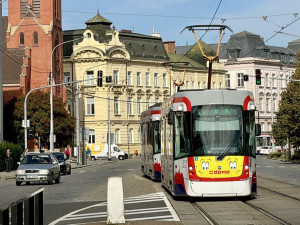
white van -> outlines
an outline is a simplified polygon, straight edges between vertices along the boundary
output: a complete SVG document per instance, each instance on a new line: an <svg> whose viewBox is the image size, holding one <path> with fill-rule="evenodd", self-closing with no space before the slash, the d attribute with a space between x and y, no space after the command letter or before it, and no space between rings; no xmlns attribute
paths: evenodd
<svg viewBox="0 0 300 225"><path fill-rule="evenodd" d="M106 144L88 144L86 147L86 151L89 152L88 150L90 150L91 154L91 159L94 160L104 158L108 158L108 145ZM123 160L127 158L129 156L116 145L115 144L111 144L111 157L114 158L118 158L119 160Z"/></svg>

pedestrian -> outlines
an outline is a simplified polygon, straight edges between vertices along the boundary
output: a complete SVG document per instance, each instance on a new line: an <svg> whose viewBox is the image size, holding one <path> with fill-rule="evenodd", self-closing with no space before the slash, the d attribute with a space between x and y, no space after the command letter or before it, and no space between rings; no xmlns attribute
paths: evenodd
<svg viewBox="0 0 300 225"><path fill-rule="evenodd" d="M67 145L67 147L65 151L66 159L69 159L70 155L70 145Z"/></svg>
<svg viewBox="0 0 300 225"><path fill-rule="evenodd" d="M6 155L5 158L6 168L6 172L11 172L11 170L13 158L12 158L10 149L7 149Z"/></svg>

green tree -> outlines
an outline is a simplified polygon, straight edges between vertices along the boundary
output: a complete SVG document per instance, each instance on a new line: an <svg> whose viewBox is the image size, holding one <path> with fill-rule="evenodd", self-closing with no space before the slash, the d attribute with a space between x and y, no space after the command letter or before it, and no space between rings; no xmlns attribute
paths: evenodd
<svg viewBox="0 0 300 225"><path fill-rule="evenodd" d="M49 148L50 120L50 97L49 92L35 91L28 96L27 103L27 117L30 121L30 129L32 129L36 139L37 138L40 137L41 141L43 147ZM54 144L56 148L63 147L72 142L72 134L74 133L75 125L75 119L68 112L66 108L66 104L62 102L61 97L54 96L53 99L54 132L56 136L56 141ZM17 137L20 143L24 143L24 128L22 128L22 121L24 118L24 97L21 97L16 100L14 115L14 126L17 131Z"/></svg>
<svg viewBox="0 0 300 225"><path fill-rule="evenodd" d="M272 130L274 137L278 143L282 145L286 144L288 140L294 147L294 148L299 149L300 145L300 81L290 81L286 89L281 94L281 99L278 112L276 114L277 120L273 125ZM298 65L295 72L292 76L292 79L300 80L300 51L297 55L297 61Z"/></svg>

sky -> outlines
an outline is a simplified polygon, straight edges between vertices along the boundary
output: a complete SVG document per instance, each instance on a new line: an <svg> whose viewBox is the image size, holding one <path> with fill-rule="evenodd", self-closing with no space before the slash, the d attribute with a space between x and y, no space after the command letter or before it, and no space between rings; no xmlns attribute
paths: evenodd
<svg viewBox="0 0 300 225"><path fill-rule="evenodd" d="M86 27L85 22L97 14L98 9L101 16L111 21L117 30L127 29L137 33L149 35L152 34L153 28L161 35L163 41L175 41L177 46L191 45L195 43L195 39L191 31L185 30L181 33L186 26L197 25L225 25L231 28L233 33L226 29L221 42L227 42L231 35L245 30L259 35L265 39L267 45L287 47L288 43L294 40L300 39L300 5L299 0L112 0L108 1L98 0L62 0L62 22L63 30L81 29ZM209 31L203 37L204 31L197 31L197 36L205 42L209 44L218 42L218 31ZM3 3L3 15L7 15L7 1ZM287 34L277 33L276 31L280 31Z"/></svg>

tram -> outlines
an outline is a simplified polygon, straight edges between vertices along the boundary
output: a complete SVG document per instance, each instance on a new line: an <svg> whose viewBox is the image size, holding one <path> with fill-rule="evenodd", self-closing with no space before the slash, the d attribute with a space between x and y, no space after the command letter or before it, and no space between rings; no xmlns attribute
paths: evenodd
<svg viewBox="0 0 300 225"><path fill-rule="evenodd" d="M141 169L143 174L149 177L154 180L161 180L161 152L160 129L161 109L161 105L162 104L158 103L141 113L141 137L142 141L141 152Z"/></svg>
<svg viewBox="0 0 300 225"><path fill-rule="evenodd" d="M161 181L163 186L168 189L173 196L209 197L250 196L255 196L257 188L256 171L256 136L260 135L260 125L255 123L255 106L253 93L249 91L229 89L218 89L213 90L186 90L182 91L178 90L171 98L162 103L161 120Z"/></svg>

